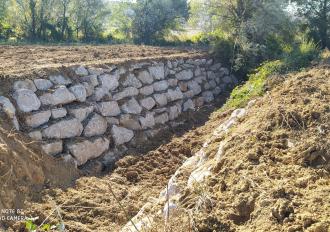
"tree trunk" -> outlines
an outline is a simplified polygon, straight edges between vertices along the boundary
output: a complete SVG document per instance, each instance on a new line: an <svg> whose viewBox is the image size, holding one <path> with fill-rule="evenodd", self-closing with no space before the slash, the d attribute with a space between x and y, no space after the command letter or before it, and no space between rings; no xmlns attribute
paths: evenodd
<svg viewBox="0 0 330 232"><path fill-rule="evenodd" d="M35 0L30 0L29 3L29 5L31 13L31 39L35 39L36 37L36 4Z"/></svg>

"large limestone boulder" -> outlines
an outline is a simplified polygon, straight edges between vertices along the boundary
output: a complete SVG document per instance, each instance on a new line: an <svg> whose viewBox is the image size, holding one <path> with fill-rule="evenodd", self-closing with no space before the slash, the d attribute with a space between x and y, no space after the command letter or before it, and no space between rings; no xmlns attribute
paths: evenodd
<svg viewBox="0 0 330 232"><path fill-rule="evenodd" d="M155 125L155 119L153 114L151 113L146 113L148 114L144 117L141 116L139 119L140 123L141 123L142 129L153 128Z"/></svg>
<svg viewBox="0 0 330 232"><path fill-rule="evenodd" d="M141 94L145 96L148 96L152 94L153 92L154 94L154 90L153 85L147 85L149 86L145 86L139 89L140 93Z"/></svg>
<svg viewBox="0 0 330 232"><path fill-rule="evenodd" d="M85 120L94 110L94 107L92 106L85 106L87 107L83 107L73 108L69 109L69 114L76 118L77 119L81 122Z"/></svg>
<svg viewBox="0 0 330 232"><path fill-rule="evenodd" d="M128 114L123 114L125 115L121 115L120 120L120 125L128 129L137 130L141 130L141 126L138 119L137 120L137 116L135 116Z"/></svg>
<svg viewBox="0 0 330 232"><path fill-rule="evenodd" d="M162 107L163 106L167 105L167 98L166 94L154 94L153 96L158 105Z"/></svg>
<svg viewBox="0 0 330 232"><path fill-rule="evenodd" d="M124 98L129 97L135 96L139 94L139 90L137 88L133 87L128 87L126 88L122 91L114 95L113 98L115 100L120 100Z"/></svg>
<svg viewBox="0 0 330 232"><path fill-rule="evenodd" d="M94 87L98 86L99 84L98 78L97 75L93 74L92 75L86 76L81 77L80 79L84 82L86 82Z"/></svg>
<svg viewBox="0 0 330 232"><path fill-rule="evenodd" d="M86 82L82 82L82 84L85 89L86 93L86 97L92 96L94 92L94 87L90 84Z"/></svg>
<svg viewBox="0 0 330 232"><path fill-rule="evenodd" d="M140 101L141 106L148 110L151 110L156 104L155 100L151 97L146 97L148 98L145 98L141 100Z"/></svg>
<svg viewBox="0 0 330 232"><path fill-rule="evenodd" d="M95 113L88 122L86 126L85 127L83 134L87 137L90 137L98 135L102 135L106 132L107 128L107 120L98 114Z"/></svg>
<svg viewBox="0 0 330 232"><path fill-rule="evenodd" d="M117 127L119 126L114 125L111 130L111 133L116 145L120 145L128 142L131 141L134 136L134 132L133 131L122 127Z"/></svg>
<svg viewBox="0 0 330 232"><path fill-rule="evenodd" d="M108 89L102 86L100 87L95 88L95 89L94 93L92 97L94 101L99 101L103 99L103 98L107 96L111 96Z"/></svg>
<svg viewBox="0 0 330 232"><path fill-rule="evenodd" d="M169 118L168 113L165 112L165 113L159 115L155 117L155 124L163 124L169 121Z"/></svg>
<svg viewBox="0 0 330 232"><path fill-rule="evenodd" d="M123 78L123 80L121 80L122 85L125 87L130 87L141 88L142 86L142 85L141 81L136 78L134 74L129 74L129 75Z"/></svg>
<svg viewBox="0 0 330 232"><path fill-rule="evenodd" d="M1 110L6 113L6 115L10 118L14 118L15 114L16 114L16 110L14 106L8 98L1 96L0 97L0 110Z"/></svg>
<svg viewBox="0 0 330 232"><path fill-rule="evenodd" d="M52 105L53 101L53 98L51 93L46 93L40 96L39 97L40 101L42 105Z"/></svg>
<svg viewBox="0 0 330 232"><path fill-rule="evenodd" d="M104 138L97 138L99 139L91 140L86 140L86 141L69 144L67 147L72 156L74 156L77 161L77 165L79 166L85 164L88 160L99 157L101 155L109 149L109 145L110 143L108 139Z"/></svg>
<svg viewBox="0 0 330 232"><path fill-rule="evenodd" d="M51 116L51 111L49 110L45 111L44 111L32 114L33 115L28 115L25 120L26 121L26 125L33 128L39 127L39 126L44 124L48 122Z"/></svg>
<svg viewBox="0 0 330 232"><path fill-rule="evenodd" d="M86 100L87 94L86 89L83 84L78 84L76 85L75 85L71 87L70 86L70 90L74 95L77 101L81 102L85 102Z"/></svg>
<svg viewBox="0 0 330 232"><path fill-rule="evenodd" d="M212 92L210 91L206 91L202 93L202 97L204 98L204 101L208 103L213 101L214 100L214 96Z"/></svg>
<svg viewBox="0 0 330 232"><path fill-rule="evenodd" d="M188 99L183 105L183 111L194 110L195 110L195 106L194 102L190 99Z"/></svg>
<svg viewBox="0 0 330 232"><path fill-rule="evenodd" d="M140 73L139 71L137 78L144 84L148 84L148 85L152 84L154 80L153 78L148 71L141 71Z"/></svg>
<svg viewBox="0 0 330 232"><path fill-rule="evenodd" d="M221 67L222 66L221 63L216 63L214 64L209 68L213 71L218 71Z"/></svg>
<svg viewBox="0 0 330 232"><path fill-rule="evenodd" d="M41 141L42 139L42 135L41 131L37 130L38 131L33 131L29 133L28 132L28 136L32 139L36 141Z"/></svg>
<svg viewBox="0 0 330 232"><path fill-rule="evenodd" d="M178 80L175 78L170 78L172 79L168 79L169 86L174 87L176 87L178 84Z"/></svg>
<svg viewBox="0 0 330 232"><path fill-rule="evenodd" d="M56 105L67 104L72 102L76 100L76 99L75 95L68 90L65 86L60 86L52 93L52 97L51 102L52 100L52 105Z"/></svg>
<svg viewBox="0 0 330 232"><path fill-rule="evenodd" d="M89 74L87 69L83 66L80 66L75 69L75 73L79 76L87 76Z"/></svg>
<svg viewBox="0 0 330 232"><path fill-rule="evenodd" d="M184 97L182 92L178 86L175 90L169 89L166 94L167 98L168 101L170 102L178 100L183 99L183 97Z"/></svg>
<svg viewBox="0 0 330 232"><path fill-rule="evenodd" d="M99 81L104 88L110 91L112 91L116 89L119 85L119 80L118 82L119 76L118 74L111 75L109 74L104 74L100 76L99 77Z"/></svg>
<svg viewBox="0 0 330 232"><path fill-rule="evenodd" d="M44 152L49 155L56 155L62 153L63 149L63 142L61 139L60 141L56 141L48 143L42 144L41 147Z"/></svg>
<svg viewBox="0 0 330 232"><path fill-rule="evenodd" d="M222 91L222 89L221 88L217 86L216 89L215 87L213 91L212 89L212 93L216 96L218 96Z"/></svg>
<svg viewBox="0 0 330 232"><path fill-rule="evenodd" d="M33 81L31 80L19 80L14 83L13 88L14 90L25 89L32 90L30 91L36 92L37 90L37 89Z"/></svg>
<svg viewBox="0 0 330 232"><path fill-rule="evenodd" d="M53 75L48 78L56 85L68 85L72 83L71 79L68 78L61 75Z"/></svg>
<svg viewBox="0 0 330 232"><path fill-rule="evenodd" d="M139 104L135 98L131 98L131 99L122 105L121 108L124 113L131 114L140 114L142 110L142 108Z"/></svg>
<svg viewBox="0 0 330 232"><path fill-rule="evenodd" d="M69 120L63 120L52 125L42 131L43 137L50 139L60 139L71 138L75 137L80 136L83 130L83 126L78 119L71 119Z"/></svg>
<svg viewBox="0 0 330 232"><path fill-rule="evenodd" d="M154 83L153 84L154 91L164 91L168 89L169 85L167 80L161 80L163 81L159 81Z"/></svg>
<svg viewBox="0 0 330 232"><path fill-rule="evenodd" d="M119 107L117 102L115 101L110 101L106 102L102 102L97 104L96 110L103 116L110 116L110 117L114 116L118 116L121 112L121 111Z"/></svg>
<svg viewBox="0 0 330 232"><path fill-rule="evenodd" d="M197 81L193 80L191 81L190 81L187 83L189 91L190 90L192 90L195 96L201 93L202 89L200 85L199 85Z"/></svg>
<svg viewBox="0 0 330 232"><path fill-rule="evenodd" d="M20 128L16 115L16 110L14 106L8 98L1 96L0 97L0 111L2 111L11 119L12 119L13 124L16 130L19 130Z"/></svg>
<svg viewBox="0 0 330 232"><path fill-rule="evenodd" d="M64 108L55 108L57 109L53 109L52 108L51 113L53 119L57 119L65 117L67 114L67 110Z"/></svg>
<svg viewBox="0 0 330 232"><path fill-rule="evenodd" d="M152 66L148 68L151 75L155 80L161 80L165 78L165 70L164 65L163 63L159 63L159 64Z"/></svg>
<svg viewBox="0 0 330 232"><path fill-rule="evenodd" d="M50 81L45 79L36 79L35 78L34 83L37 89L42 91L46 91L52 87L53 85L54 84Z"/></svg>
<svg viewBox="0 0 330 232"><path fill-rule="evenodd" d="M184 70L180 72L175 75L177 79L182 81L183 80L188 80L192 79L194 75L192 70L188 69L190 70Z"/></svg>
<svg viewBox="0 0 330 232"><path fill-rule="evenodd" d="M34 110L38 110L40 108L41 104L40 100L38 98L34 92L30 90L26 89L20 89L16 91L15 91L13 95L14 100L15 99L19 109L23 112L30 112Z"/></svg>
<svg viewBox="0 0 330 232"><path fill-rule="evenodd" d="M177 105L173 105L175 106L171 106L169 109L169 119L172 120L176 119L181 113L181 105L180 107Z"/></svg>

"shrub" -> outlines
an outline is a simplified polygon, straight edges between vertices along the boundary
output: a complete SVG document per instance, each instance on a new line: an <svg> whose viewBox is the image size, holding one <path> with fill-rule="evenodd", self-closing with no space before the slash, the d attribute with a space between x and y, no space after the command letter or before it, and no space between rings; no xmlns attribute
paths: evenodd
<svg viewBox="0 0 330 232"><path fill-rule="evenodd" d="M237 86L232 92L230 97L224 106L223 109L242 107L246 105L252 98L263 95L264 91L264 87L266 80L268 77L277 73L281 73L285 70L285 66L283 62L279 60L272 61L266 62L259 67L254 74L249 75L249 80L245 84L241 86Z"/></svg>
<svg viewBox="0 0 330 232"><path fill-rule="evenodd" d="M217 60L218 60L223 64L229 67L230 65L231 67L233 63L234 47L234 42L231 40L227 38L223 37L218 37L212 44L212 52Z"/></svg>
<svg viewBox="0 0 330 232"><path fill-rule="evenodd" d="M320 57L320 50L316 44L311 41L309 41L305 39L304 39L298 44L293 45L293 49L291 49L288 53L284 55L284 60L289 70L298 70L307 66L314 60Z"/></svg>

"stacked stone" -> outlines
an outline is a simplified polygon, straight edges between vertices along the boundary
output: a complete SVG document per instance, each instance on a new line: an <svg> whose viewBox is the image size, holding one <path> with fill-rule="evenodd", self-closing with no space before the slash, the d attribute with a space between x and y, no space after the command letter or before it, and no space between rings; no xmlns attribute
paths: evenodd
<svg viewBox="0 0 330 232"><path fill-rule="evenodd" d="M212 60L203 59L187 60L181 59L163 62L149 62L133 64L128 67L124 66L113 66L105 68L88 68L81 66L73 68L76 78L70 78L62 74L52 75L47 79L24 80L16 81L13 87L13 97L16 102L17 107L24 120L20 123L33 139L41 141L43 150L50 155L66 157L65 159L74 160L78 166L85 164L89 160L105 154L113 154L124 146L130 144L137 133L143 134L147 137L156 125L163 125L170 121L175 120L182 112L195 109L214 100L217 95L236 84L237 80L233 76L229 76L228 70Z"/></svg>

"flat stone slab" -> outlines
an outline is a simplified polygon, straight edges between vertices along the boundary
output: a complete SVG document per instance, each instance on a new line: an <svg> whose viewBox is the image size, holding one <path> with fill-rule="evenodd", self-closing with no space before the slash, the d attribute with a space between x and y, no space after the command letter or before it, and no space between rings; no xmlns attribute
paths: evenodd
<svg viewBox="0 0 330 232"><path fill-rule="evenodd" d="M56 85L68 85L72 83L71 79L68 78L61 75L53 75L48 78Z"/></svg>
<svg viewBox="0 0 330 232"><path fill-rule="evenodd" d="M118 116L121 112L121 111L119 107L117 102L115 101L110 101L106 102L101 102L98 104L97 105L96 110L103 116L111 116L109 117Z"/></svg>
<svg viewBox="0 0 330 232"><path fill-rule="evenodd" d="M93 112L94 108L93 106L88 106L84 107L74 108L69 109L69 114L73 116L81 122L83 121Z"/></svg>
<svg viewBox="0 0 330 232"><path fill-rule="evenodd" d="M52 109L51 111L52 117L53 119L57 119L65 117L67 114L67 110L64 108L55 108L57 109Z"/></svg>
<svg viewBox="0 0 330 232"><path fill-rule="evenodd" d="M139 90L137 88L133 87L128 87L126 88L122 91L114 95L113 98L115 100L120 100L124 98L129 97L135 96L139 94Z"/></svg>
<svg viewBox="0 0 330 232"><path fill-rule="evenodd" d="M71 138L80 136L83 130L83 126L78 119L72 119L68 120L63 120L52 125L42 131L43 137L50 139L60 139Z"/></svg>
<svg viewBox="0 0 330 232"><path fill-rule="evenodd" d="M193 74L192 70L184 70L176 74L176 78L181 81L184 80L189 80L193 78L194 74Z"/></svg>
<svg viewBox="0 0 330 232"><path fill-rule="evenodd" d="M52 87L53 87L53 83L50 81L46 79L36 79L35 78L34 83L37 89L42 91L46 91Z"/></svg>
<svg viewBox="0 0 330 232"><path fill-rule="evenodd" d="M34 128L38 127L48 122L51 116L51 111L49 110L45 111L44 111L32 114L33 115L28 115L25 120L27 126Z"/></svg>

